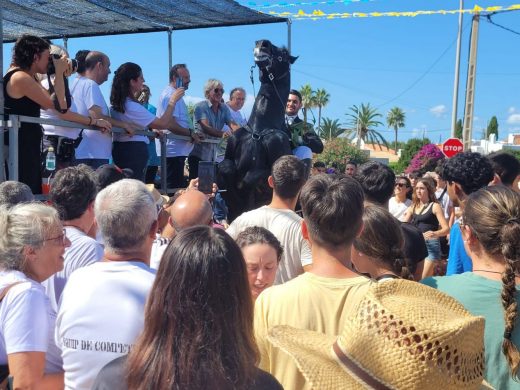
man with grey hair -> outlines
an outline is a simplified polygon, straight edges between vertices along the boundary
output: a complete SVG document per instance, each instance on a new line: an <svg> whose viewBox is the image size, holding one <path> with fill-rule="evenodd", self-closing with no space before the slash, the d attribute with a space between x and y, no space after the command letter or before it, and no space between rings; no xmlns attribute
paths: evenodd
<svg viewBox="0 0 520 390"><path fill-rule="evenodd" d="M17 204L21 203L30 202L34 200L34 196L30 188L27 184L15 181L5 181L0 184L0 206L4 206L11 207Z"/></svg>
<svg viewBox="0 0 520 390"><path fill-rule="evenodd" d="M203 133L207 140L215 140L229 137L239 127L233 120L229 109L227 105L223 103L223 97L224 89L221 81L214 79L209 79L204 86L204 93L206 100L200 102L195 105L194 114L194 124L196 133ZM199 161L215 161L217 148L217 144L213 143L201 143L194 147L188 159L189 165L189 178L193 179L198 177L198 165ZM223 131L224 125L228 125L231 130Z"/></svg>
<svg viewBox="0 0 520 390"><path fill-rule="evenodd" d="M157 212L153 198L143 183L132 179L124 179L110 185L100 192L96 198L94 211L98 226L104 238L105 250L103 261L91 265L77 270L71 275L62 295L56 325L56 344L61 347L65 374L65 387L72 389L90 389L98 373L104 365L118 357L127 354L143 328L145 302L156 274L149 266L151 249L157 228Z"/></svg>

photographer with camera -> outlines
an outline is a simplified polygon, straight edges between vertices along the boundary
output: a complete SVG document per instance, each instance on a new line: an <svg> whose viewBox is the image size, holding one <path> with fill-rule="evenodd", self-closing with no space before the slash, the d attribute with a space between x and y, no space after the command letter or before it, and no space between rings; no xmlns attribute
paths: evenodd
<svg viewBox="0 0 520 390"><path fill-rule="evenodd" d="M106 131L111 130L111 124L107 121L103 119L95 119L94 117L81 115L77 113L77 108L69 92L67 77L76 71L78 67L78 62L74 59L70 59L65 49L56 45L51 45L50 50L50 54L53 60L49 62L48 68L46 74L40 74L39 77L42 87L52 93L56 80L56 70L54 61L63 58L67 60L68 67L65 73L63 74L66 98L70 105L69 110L64 114L59 112L54 109L41 110L40 116L43 118L54 119L61 119L73 121L85 126L96 126ZM75 149L81 141L82 129L43 124L44 132L42 159L44 162L46 157L48 148L52 146L56 154L56 169L59 170L74 164L75 158Z"/></svg>
<svg viewBox="0 0 520 390"><path fill-rule="evenodd" d="M3 78L6 115L23 115L35 117L40 117L40 108L48 109L55 108L64 112L68 111L63 75L68 67L68 62L63 58L53 60L56 70L57 80L54 86L55 93L51 96L35 79L36 73L46 73L50 57L50 43L38 37L30 35L23 35L16 42L13 48L13 54L10 68ZM42 129L40 124L22 123L18 135L18 180L28 185L34 194L41 194L40 148L42 137ZM3 141L7 146L9 142L7 133Z"/></svg>

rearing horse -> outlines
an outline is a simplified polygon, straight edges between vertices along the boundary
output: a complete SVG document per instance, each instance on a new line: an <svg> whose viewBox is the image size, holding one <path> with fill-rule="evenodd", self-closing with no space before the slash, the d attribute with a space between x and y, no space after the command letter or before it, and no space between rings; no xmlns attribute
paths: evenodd
<svg viewBox="0 0 520 390"><path fill-rule="evenodd" d="M229 138L224 159L219 166L219 187L226 188L227 192L223 194L229 209L229 220L231 221L244 212L267 204L271 198L271 191L267 184L267 179L271 172L272 165L280 156L292 154L288 135L285 130L285 108L290 88L290 64L294 63L296 57L291 56L286 48L278 48L267 40L256 41L254 52L255 62L259 69L261 86L255 101L253 109L247 125L239 129Z"/></svg>

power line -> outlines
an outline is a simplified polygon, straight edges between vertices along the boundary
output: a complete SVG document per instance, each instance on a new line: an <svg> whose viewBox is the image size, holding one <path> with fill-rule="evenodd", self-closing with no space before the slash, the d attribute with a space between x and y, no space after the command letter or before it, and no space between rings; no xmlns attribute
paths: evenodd
<svg viewBox="0 0 520 390"><path fill-rule="evenodd" d="M520 32L513 30L507 27L501 25L492 21L491 17L497 14L499 12L495 12L482 16L485 16L487 21L491 24L496 26L507 31L520 36ZM508 12L512 11L514 10L510 10Z"/></svg>
<svg viewBox="0 0 520 390"><path fill-rule="evenodd" d="M420 76L408 87L396 96L393 98L377 106L376 108L379 108L388 104L396 100L402 96L418 84L423 78L427 76L430 72L451 48L455 43L458 39L454 39L449 45L433 63L430 67L428 67L426 71ZM463 31L464 31L470 23L468 23L464 26Z"/></svg>

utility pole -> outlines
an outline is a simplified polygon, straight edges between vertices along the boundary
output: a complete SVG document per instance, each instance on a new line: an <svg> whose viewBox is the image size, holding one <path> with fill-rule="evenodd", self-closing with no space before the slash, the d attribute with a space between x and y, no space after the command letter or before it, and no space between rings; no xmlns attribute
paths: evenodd
<svg viewBox="0 0 520 390"><path fill-rule="evenodd" d="M475 92L476 70L478 40L479 20L480 16L477 12L473 17L472 28L470 43L470 52L469 56L467 80L465 109L464 113L463 134L464 151L470 151L471 147L472 131L473 124L474 102Z"/></svg>
<svg viewBox="0 0 520 390"><path fill-rule="evenodd" d="M454 87L452 103L452 116L451 137L454 138L456 129L457 118L458 100L459 83L460 65L461 43L462 32L463 16L463 12L462 12L464 5L464 1L460 0L460 9L458 23L459 21L458 29L457 46L456 51L455 70Z"/></svg>

